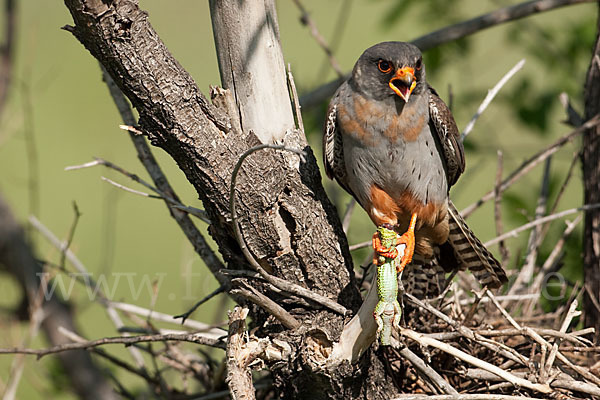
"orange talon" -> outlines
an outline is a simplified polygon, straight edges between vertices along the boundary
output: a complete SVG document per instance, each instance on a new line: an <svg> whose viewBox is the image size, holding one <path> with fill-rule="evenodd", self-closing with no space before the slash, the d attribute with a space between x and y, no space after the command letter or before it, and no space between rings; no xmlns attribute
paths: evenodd
<svg viewBox="0 0 600 400"><path fill-rule="evenodd" d="M378 259L380 256L393 259L398 256L398 252L395 246L390 248L384 247L381 242L378 232L375 232L372 238L372 245L374 250L373 263L374 265L378 265Z"/></svg>
<svg viewBox="0 0 600 400"><path fill-rule="evenodd" d="M397 268L397 273L402 272L407 264L411 262L414 254L415 244L415 236L414 232L416 223L417 214L413 213L411 217L410 225L405 233L399 237L397 241L397 245L404 244L405 246L404 253L401 259L400 265Z"/></svg>

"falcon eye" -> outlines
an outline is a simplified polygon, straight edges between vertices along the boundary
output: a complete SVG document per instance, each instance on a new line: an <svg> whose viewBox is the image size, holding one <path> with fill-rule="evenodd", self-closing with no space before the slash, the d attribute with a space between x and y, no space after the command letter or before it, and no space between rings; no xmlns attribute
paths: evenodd
<svg viewBox="0 0 600 400"><path fill-rule="evenodd" d="M415 66L417 70L420 70L422 67L422 60L420 57L416 62Z"/></svg>
<svg viewBox="0 0 600 400"><path fill-rule="evenodd" d="M382 60L380 59L378 62L378 69L383 73L388 73L392 70L392 66L391 65L388 61Z"/></svg>

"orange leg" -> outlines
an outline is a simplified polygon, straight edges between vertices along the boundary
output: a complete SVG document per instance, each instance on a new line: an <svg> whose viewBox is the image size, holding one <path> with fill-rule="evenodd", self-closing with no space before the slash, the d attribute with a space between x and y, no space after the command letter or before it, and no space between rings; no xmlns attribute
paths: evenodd
<svg viewBox="0 0 600 400"><path fill-rule="evenodd" d="M395 259L398 255L397 246L401 244L405 245L404 252L400 263L397 268L397 273L401 273L407 264L411 262L414 254L415 244L415 236L414 232L416 223L417 214L413 212L408 229L404 234L396 238L396 242L394 246L388 248L382 245L380 237L376 231L372 238L372 244L374 251L374 256L373 261L374 265L378 265L378 260L380 256L387 258Z"/></svg>
<svg viewBox="0 0 600 400"><path fill-rule="evenodd" d="M397 273L402 272L406 265L411 262L414 254L415 244L415 233L414 233L416 222L417 214L413 212L408 230L404 234L399 237L397 241L397 245L401 244L405 244L404 254L402 256L400 264L397 268Z"/></svg>

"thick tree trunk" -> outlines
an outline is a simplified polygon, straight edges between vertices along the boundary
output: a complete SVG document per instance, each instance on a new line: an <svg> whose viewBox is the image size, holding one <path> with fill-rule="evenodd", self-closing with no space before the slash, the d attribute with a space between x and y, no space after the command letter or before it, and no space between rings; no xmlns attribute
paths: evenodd
<svg viewBox="0 0 600 400"><path fill-rule="evenodd" d="M585 325L595 327L597 340L600 336L600 209L586 211L585 217L584 238L584 270L586 291L584 295ZM594 204L600 202L600 126L597 125L585 131L583 138L582 156L585 204ZM600 13L598 23L598 33L593 55L590 63L585 86L585 120L597 115L600 111Z"/></svg>
<svg viewBox="0 0 600 400"><path fill-rule="evenodd" d="M241 168L236 189L238 219L248 249L263 267L273 274L335 300L355 312L360 302L347 243L335 209L325 195L317 164L302 132L294 129L289 99L276 107L277 122L272 125L254 113L274 113L266 97L278 93L277 102L287 90L273 2L226 2L211 2L223 81L234 93L237 110L231 110L231 101L224 101L221 93L215 103L230 106L217 107L209 103L189 76L167 50L134 0L64 0L75 21L75 27L67 27L104 67L138 111L140 128L153 144L166 150L178 164L196 190L211 220L210 231L230 269L249 268L234 237L229 206L229 186L233 168L241 155L256 144L276 141L307 152L306 160L300 163L297 155L282 151L263 150L248 157ZM273 371L276 386L284 398L388 398L396 392L380 359L372 352L367 352L358 365L340 364L328 369L325 362L334 342L340 337L345 318L304 299L284 295L249 279L245 284L250 284L277 302L302 323L299 329L288 331L271 318L268 325L262 325L268 314L253 307L250 312L259 328L258 336L278 333L292 348L291 356ZM232 49L232 33L218 27L221 23L241 30L239 47ZM262 91L264 69L270 72L268 90ZM266 39L274 49L261 47Z"/></svg>

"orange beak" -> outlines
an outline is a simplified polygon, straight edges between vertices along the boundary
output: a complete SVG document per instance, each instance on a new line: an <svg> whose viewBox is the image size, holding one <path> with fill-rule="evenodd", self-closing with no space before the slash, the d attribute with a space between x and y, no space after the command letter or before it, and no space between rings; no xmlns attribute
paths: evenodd
<svg viewBox="0 0 600 400"><path fill-rule="evenodd" d="M416 86L416 82L414 74L414 69L411 67L405 67L397 70L394 76L389 82L389 87L407 103L412 92Z"/></svg>

